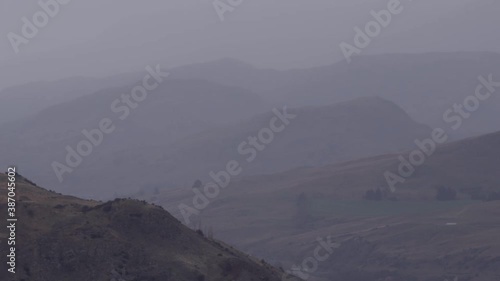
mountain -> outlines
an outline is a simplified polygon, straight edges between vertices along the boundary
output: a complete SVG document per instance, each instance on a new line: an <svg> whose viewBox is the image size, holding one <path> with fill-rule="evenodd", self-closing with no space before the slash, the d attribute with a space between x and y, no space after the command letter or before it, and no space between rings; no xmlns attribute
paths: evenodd
<svg viewBox="0 0 500 281"><path fill-rule="evenodd" d="M193 225L200 224L212 226L215 236L231 243L244 250L288 268L298 264L315 250L317 237L329 237L340 246L329 259L323 262L310 280L365 280L369 281L390 280L455 280L494 280L498 274L500 249L498 217L500 213L500 180L497 168L500 164L500 132L441 145L404 183L397 184L394 194L390 190L384 175L388 171L398 174L398 166L402 164L396 153L320 167L300 168L276 174L249 176L234 180L214 198L210 197L208 206L188 218ZM174 215L185 222L184 217L180 212L180 202L192 207L194 198L200 198L198 194L204 192L204 187L200 187L198 193L189 188L174 190L162 190L158 193L141 194L137 197L155 201L164 206ZM456 191L456 200L438 198L440 187ZM367 191L381 189L382 199L378 201L366 200ZM403 153L404 158L408 159L408 153Z"/></svg>
<svg viewBox="0 0 500 281"><path fill-rule="evenodd" d="M178 68L171 72L177 77L203 79L219 83L248 89L275 104L286 104L291 107L331 104L360 97L378 96L399 104L416 121L435 127L441 127L447 130L455 139L479 135L500 130L500 125L489 120L495 119L500 108L500 99L497 94L498 90L474 112L472 117L467 119L458 131L451 129L450 124L443 121L445 112L456 104L463 104L467 97L475 94L476 87L480 84L479 75L487 79L491 73L494 81L500 81L500 53L469 52L442 53L367 55L357 57L349 64L343 61L328 66L282 71L276 71L265 69L258 69L234 60L222 60Z"/></svg>
<svg viewBox="0 0 500 281"><path fill-rule="evenodd" d="M93 94L51 107L34 116L30 117L5 125L3 129L15 131L16 137L30 141L35 140L39 143L52 142L54 138L61 139L66 142L71 141L70 137L79 134L81 130L96 127L101 119L106 117L114 120L121 121L131 128L121 128L134 136L133 130L139 130L134 137L139 138L147 144L168 142L190 134L202 131L213 126L227 125L249 117L264 110L263 104L258 97L247 91L236 88L218 85L210 82L193 80L169 80L149 93L143 101L135 102L132 99L130 107L122 97L122 94L130 94L134 84L124 87L117 87L105 89ZM127 105L128 111L122 108ZM125 140L131 137L123 136Z"/></svg>
<svg viewBox="0 0 500 281"><path fill-rule="evenodd" d="M210 179L210 172L217 173L225 168L230 161L238 162L242 170L241 175L278 172L301 166L318 166L350 160L372 155L401 151L412 147L414 140L429 135L429 128L413 121L397 105L379 98L363 98L356 100L327 106L290 109L277 108L272 112L262 114L237 124L220 127L191 135L171 144L147 146L131 146L112 153L105 151L96 157L91 157L73 173L66 176L64 185L52 185L68 192L83 192L97 196L134 193L144 189L150 190L190 185L197 179L204 181ZM51 182L55 179L53 172L47 174L37 173L33 179ZM136 177L133 172L128 176L122 176L124 171L141 171L142 177ZM108 182L115 182L119 188L110 191ZM85 188L81 183L91 186L92 190ZM35 169L36 165L24 164ZM74 189L69 191L65 186Z"/></svg>
<svg viewBox="0 0 500 281"><path fill-rule="evenodd" d="M218 130L212 130L195 135L176 143L162 153L158 152L157 160L146 169L159 171L170 163L175 163L174 167L164 170L171 178L175 178L177 172L182 173L189 171L189 178L206 177L210 171L217 171L224 168L227 161L234 160L240 162L244 170L243 174L269 173L281 171L301 166L319 166L331 163L336 163L367 156L399 151L411 147L415 139L427 135L430 130L425 125L417 124L402 110L395 104L380 98L361 98L346 102L323 106L288 109L280 108L275 109L281 114L273 112L260 115L240 124ZM294 117L284 122L278 121L276 127L285 125L282 131L273 133L271 138L264 133L273 119L288 114ZM260 144L251 144L252 135L257 137ZM152 155L145 151L142 155Z"/></svg>
<svg viewBox="0 0 500 281"><path fill-rule="evenodd" d="M138 73L127 73L104 78L75 77L52 81L34 82L22 85L15 86L5 89L0 92L0 125L16 120L29 117L38 113L43 110L55 105L70 101L86 95L89 95L106 88L123 86L141 79Z"/></svg>
<svg viewBox="0 0 500 281"><path fill-rule="evenodd" d="M63 164L67 153L67 145L77 150L77 144L88 139L81 131L94 132L105 118L111 123L110 127L114 128L113 133L105 134L99 143L92 148L93 153L84 162L81 167L95 168L86 164L93 159L100 160L103 154L113 155L124 149L147 146L168 145L187 136L215 127L233 124L264 111L265 105L258 96L248 91L199 80L185 80L171 79L162 83L158 88L150 92L143 101L135 102L130 106L123 99L123 95L130 93L133 86L107 89L64 103L53 106L33 116L3 125L1 129L3 133L0 137L0 152L2 165L16 164L24 167L25 171L33 175L34 180L44 183L53 183L54 189L59 183L51 165L55 160ZM100 167L105 168L101 162Z"/></svg>
<svg viewBox="0 0 500 281"><path fill-rule="evenodd" d="M198 79L210 81L223 85L243 88L259 94L262 98L272 101L278 101L278 97L282 95L283 90L281 88L285 85L292 83L295 76L291 73L298 72L297 77L300 77L301 70L293 71L281 71L273 69L264 69L255 67L252 65L236 59L226 58L203 63L191 64L174 68L170 71L173 78L186 79Z"/></svg>
<svg viewBox="0 0 500 281"><path fill-rule="evenodd" d="M16 214L18 220L16 224L16 280L69 280L175 280L181 281L204 280L240 280L245 281L256 280L281 280L282 273L262 261L258 261L218 241L204 236L202 232L197 233L184 226L162 208L138 201L122 199L106 202L89 201L54 193L33 185L18 176L16 188L17 197ZM0 174L1 208L7 210L7 178L5 174ZM6 240L9 234L4 226L0 234L2 253L8 253ZM2 270L0 276L4 281L12 277L8 270Z"/></svg>
<svg viewBox="0 0 500 281"><path fill-rule="evenodd" d="M178 67L172 67L169 71L172 79L195 80L203 80L222 85L244 89L259 95L262 100L277 106L286 104L290 107L313 106L335 103L360 97L379 96L397 103L417 121L435 127L443 127L455 139L479 135L500 130L496 123L488 121L496 117L496 113L500 107L500 100L495 93L457 130L450 129L450 124L443 121L443 115L456 104L464 103L466 97L473 95L479 82L478 76L487 77L491 74L494 80L498 80L500 57L498 53L474 52L449 52L444 53L368 55L356 57L350 65L343 61L326 66L303 69L279 70L258 68L235 59L222 59L204 63L199 63ZM63 100L69 100L79 93L85 94L88 87L103 89L101 83L110 87L117 87L124 84L119 79L115 84L95 81L88 85L68 80L41 83L11 89L0 95L0 99L5 117L3 122L46 108L52 103L45 100L53 96L63 97ZM126 74L134 78L137 73ZM127 83L133 83L135 79L129 79ZM2 99L2 95L11 97Z"/></svg>

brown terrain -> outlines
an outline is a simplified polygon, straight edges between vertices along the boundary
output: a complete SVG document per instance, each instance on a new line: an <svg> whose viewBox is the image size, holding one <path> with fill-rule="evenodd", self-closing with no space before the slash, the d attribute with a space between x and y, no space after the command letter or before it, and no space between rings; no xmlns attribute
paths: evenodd
<svg viewBox="0 0 500 281"><path fill-rule="evenodd" d="M17 262L15 275L8 272L5 267L8 234L3 226L0 234L0 249L3 256L0 280L67 281L101 280L111 281L141 281L151 280L165 281L238 280L245 281L256 280L280 281L283 273L263 261L258 261L204 235L201 231L195 232L184 226L162 208L139 201L120 199L107 203L79 199L74 197L64 196L33 185L23 178L18 177L16 186L17 198L16 215L18 219L16 227L16 258ZM5 174L0 174L0 208L3 213L7 214L7 178Z"/></svg>
<svg viewBox="0 0 500 281"><path fill-rule="evenodd" d="M491 281L500 278L500 202L498 196L500 189L500 175L497 170L500 165L500 132L441 146L404 184L397 185L394 193L390 192L384 178L384 171L396 172L399 164L398 155L386 155L318 168L304 168L276 174L247 177L234 180L199 214L189 217L192 227L213 230L215 236L245 251L288 269L312 255L318 238L330 238L341 245L327 260L320 263L310 280L379 281L423 281L466 280ZM145 195L141 197L162 204L180 219L179 202L193 207L194 193L188 187L174 191ZM449 188L457 194L451 198L436 200L438 187ZM366 191L380 189L381 198L374 200L365 200Z"/></svg>

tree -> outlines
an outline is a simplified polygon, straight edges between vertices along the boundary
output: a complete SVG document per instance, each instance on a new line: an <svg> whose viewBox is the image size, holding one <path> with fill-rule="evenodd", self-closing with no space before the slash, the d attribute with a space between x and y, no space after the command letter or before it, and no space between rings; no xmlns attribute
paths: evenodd
<svg viewBox="0 0 500 281"><path fill-rule="evenodd" d="M296 202L295 200L296 213L294 217L294 220L297 227L302 228L306 226L311 222L312 218L310 214L311 210L311 203L309 199L306 194L303 192L297 196Z"/></svg>
<svg viewBox="0 0 500 281"><path fill-rule="evenodd" d="M437 189L436 196L436 200L441 201L447 201L456 200L457 193L456 190L453 189L449 187L439 186Z"/></svg>
<svg viewBox="0 0 500 281"><path fill-rule="evenodd" d="M493 201L500 200L500 192L497 192L493 191L489 193L486 199L488 201Z"/></svg>
<svg viewBox="0 0 500 281"><path fill-rule="evenodd" d="M374 191L370 189L371 190L367 190L365 193L364 198L366 200L373 200L374 196L375 198Z"/></svg>
<svg viewBox="0 0 500 281"><path fill-rule="evenodd" d="M381 189L379 188L377 189L371 189L366 191L364 197L365 200L377 201L381 201L384 197L384 195Z"/></svg>
<svg viewBox="0 0 500 281"><path fill-rule="evenodd" d="M192 187L193 188L198 188L202 187L202 183L198 178L194 183Z"/></svg>

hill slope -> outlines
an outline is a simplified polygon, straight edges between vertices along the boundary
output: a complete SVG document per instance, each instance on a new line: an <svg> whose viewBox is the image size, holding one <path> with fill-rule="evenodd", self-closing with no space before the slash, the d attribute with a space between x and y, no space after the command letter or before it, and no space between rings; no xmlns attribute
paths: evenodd
<svg viewBox="0 0 500 281"><path fill-rule="evenodd" d="M82 200L77 198L59 195L34 186L18 178L17 191L17 265L16 280L29 280L44 281L52 280L69 281L100 280L104 281L115 280L170 280L181 281L204 280L239 280L244 281L256 280L280 281L281 273L268 265L256 261L216 241L208 239L184 226L160 207L149 205L143 202L128 200L117 200L106 203ZM0 173L0 209L6 210L6 176ZM5 254L7 232L2 227L0 250ZM0 276L2 280L7 280L7 271L2 269Z"/></svg>
<svg viewBox="0 0 500 281"><path fill-rule="evenodd" d="M246 177L231 183L198 215L192 215L189 220L194 223L201 222L214 228L215 235L261 257L290 266L300 261L314 250L315 238L330 236L342 246L320 268L312 280L333 280L337 278L350 281L411 280L423 281L448 279L488 281L498 279L500 249L498 217L500 213L500 201L486 201L470 199L493 199L492 194L500 194L500 176L498 169L500 162L500 132L447 144L442 146L402 184L397 185L396 193L390 193L383 173L387 171L397 172L399 163L398 155L385 155L316 168L302 168L275 174ZM189 188L141 197L148 199L153 196L177 217L182 218L179 212L179 202L193 206L194 192ZM436 189L439 185L457 190L457 201L436 201ZM376 189L387 190L384 200L379 201L368 201L363 198L367 190ZM299 202L306 201L308 208L299 208Z"/></svg>

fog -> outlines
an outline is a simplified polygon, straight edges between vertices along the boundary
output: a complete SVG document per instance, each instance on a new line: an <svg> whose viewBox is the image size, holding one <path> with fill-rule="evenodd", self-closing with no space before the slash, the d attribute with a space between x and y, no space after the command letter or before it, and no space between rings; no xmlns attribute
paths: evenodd
<svg viewBox="0 0 500 281"><path fill-rule="evenodd" d="M343 59L339 44L344 41L352 41L354 26L362 26L371 19L370 10L379 10L387 6L387 1L371 1L353 0L307 2L296 0L265 1L259 0L246 2L233 11L224 14L225 21L221 22L211 1L142 1L72 1L61 7L60 12L27 44L21 44L19 54L15 53L7 37L8 32L21 33L22 17L31 18L40 8L36 1L2 1L0 33L5 35L0 46L2 88L31 81L60 79L64 76L100 76L142 69L148 63L162 63L167 67L228 57L240 59L257 66L280 69L309 67L328 64ZM487 16L488 5L499 5L493 1L483 0L479 1L455 0L436 1L426 0L413 2L402 1L406 9L363 54L397 52L463 51L497 51L498 44L483 44L493 39L494 29ZM436 29L444 21L449 22L447 34L438 33ZM416 39L410 34L423 34L422 38ZM462 21L465 16L471 21Z"/></svg>
<svg viewBox="0 0 500 281"><path fill-rule="evenodd" d="M8 269L0 268L0 280L69 281L81 280L272 281L493 281L500 277L500 173L500 38L498 34L500 4L498 0L249 0L0 0L0 129L0 212L9 215L7 227L0 225L0 252L8 254Z"/></svg>
<svg viewBox="0 0 500 281"><path fill-rule="evenodd" d="M129 193L146 186L159 184L174 187L206 176L206 171L221 164L219 157L232 157L234 152L225 147L259 124L259 120L273 107L286 105L299 111L309 112L308 106L315 106L323 119L335 119L333 113L352 107L336 105L357 99L381 97L402 110L388 110L394 118L411 118L411 126L384 122L377 112L383 102L373 99L363 102L371 105L362 115L348 114L361 120L380 119L377 124L399 127L397 137L373 132L362 122L355 126L366 133L372 142L366 150L359 149L354 136L334 141L330 137L348 129L354 121L339 124L339 128L322 128L318 136L307 139L307 122L297 126L289 140L309 144L303 152L284 156L287 150L269 152L269 159L247 170L248 174L274 173L301 166L319 166L408 149L414 144L410 140L422 135L424 131L450 123L454 116L443 117L449 108L472 93L479 75L498 72L500 44L496 31L498 2L491 0L396 1L340 0L336 1L262 0L236 2L224 11L212 1L61 1L47 1L50 13L46 25L36 28L32 23L44 8L36 1L2 1L0 33L6 35L0 46L0 125L11 133L1 137L4 162L21 162L35 179L56 189L98 198L118 192ZM63 183L51 172L55 159L64 155L66 145L77 142L78 132L96 126L109 112L110 103L142 78L146 67L169 71L170 79L155 92L166 92L155 100L146 99L144 112L139 110L135 119L126 123L100 153L90 155L89 161L97 161L91 169L80 168L77 176ZM492 122L500 103L497 99L493 99L459 130L446 129L453 141L500 130L498 125ZM110 163L122 163L117 154L141 155L145 163L160 171L169 170L150 182L138 183L128 177L123 177L120 192L112 184L126 170L138 169L136 162L121 169L111 168ZM79 180L98 167L109 170L92 192L82 187L88 183ZM377 18L372 14L389 13L391 3L398 6L372 38L358 32L371 33L366 27ZM197 160L196 147L219 152ZM313 148L316 140L325 138L325 150ZM168 168L173 158L178 161L174 168ZM212 137L216 130L223 130L222 134ZM215 142L224 146L208 148ZM282 146L294 145L283 140Z"/></svg>

